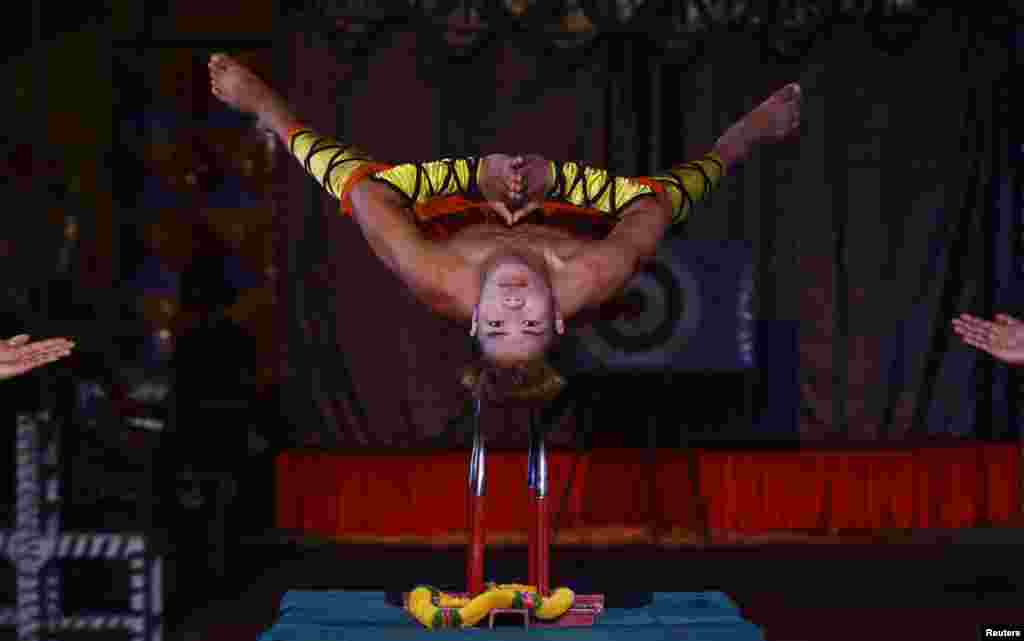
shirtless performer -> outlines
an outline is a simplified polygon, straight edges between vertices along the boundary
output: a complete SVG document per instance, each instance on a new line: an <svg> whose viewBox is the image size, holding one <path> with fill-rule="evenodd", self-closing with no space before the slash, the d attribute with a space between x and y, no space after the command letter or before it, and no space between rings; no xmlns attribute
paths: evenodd
<svg viewBox="0 0 1024 641"><path fill-rule="evenodd" d="M757 143L781 140L798 128L801 94L796 83L782 88L727 131L703 159L675 166L657 177L615 178L605 171L570 163L549 162L537 157L513 157L500 154L394 166L374 162L363 152L314 133L296 117L283 99L245 67L224 54L214 54L209 63L213 94L230 106L257 117L261 126L274 133L313 177L341 202L341 211L354 217L372 250L421 300L439 314L469 322L486 361L493 366L490 378L512 372L518 386L550 380L550 371L544 371L543 354L556 335L564 333L566 320L612 299L654 252L670 225L683 220L693 205L713 189L731 165L746 158Z"/></svg>

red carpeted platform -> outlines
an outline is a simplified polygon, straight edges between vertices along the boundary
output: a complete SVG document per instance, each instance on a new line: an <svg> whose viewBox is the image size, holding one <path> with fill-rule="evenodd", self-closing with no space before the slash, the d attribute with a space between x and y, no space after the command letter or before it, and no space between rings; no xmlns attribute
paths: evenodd
<svg viewBox="0 0 1024 641"><path fill-rule="evenodd" d="M1021 503L1021 451L1016 445L971 445L868 450L806 449L785 452L598 450L583 454L556 451L549 453L550 489L559 542L598 543L603 531L612 544L634 537L648 543L669 543L689 532L706 529L719 541L781 532L836 533L1008 526L1017 521ZM277 460L277 527L341 541L424 543L459 542L465 538L468 452L416 454L334 453L289 450ZM488 453L487 539L494 543L524 538L528 513L525 451Z"/></svg>

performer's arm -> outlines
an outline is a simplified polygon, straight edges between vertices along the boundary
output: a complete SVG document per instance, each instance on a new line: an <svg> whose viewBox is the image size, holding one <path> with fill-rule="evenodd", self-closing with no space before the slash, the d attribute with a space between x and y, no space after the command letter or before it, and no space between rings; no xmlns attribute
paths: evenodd
<svg viewBox="0 0 1024 641"><path fill-rule="evenodd" d="M589 242L581 251L565 262L555 276L555 289L560 311L565 318L570 318L583 309L597 307L613 299L647 260L654 256L661 239L672 222L671 204L666 194L658 194L653 197L636 199L623 210L620 221L606 238Z"/></svg>
<svg viewBox="0 0 1024 641"><path fill-rule="evenodd" d="M425 303L439 313L458 319L469 318L479 295L479 281L476 272L459 256L449 251L442 245L424 237L416 225L404 199L389 186L377 181L361 181L352 191L352 213L373 252Z"/></svg>
<svg viewBox="0 0 1024 641"><path fill-rule="evenodd" d="M748 157L754 147L764 142L784 140L799 128L801 95L800 87L793 83L776 92L743 118L729 127L716 143L711 152L697 160L680 164L649 178L627 179L610 179L606 172L570 163L552 163L549 178L552 196L577 205L599 209L604 213L619 216L633 199L641 195L635 183L646 184L666 194L670 202L673 224L683 221L697 202L707 197L724 176L728 168Z"/></svg>
<svg viewBox="0 0 1024 641"><path fill-rule="evenodd" d="M597 307L613 299L647 260L653 256L669 227L686 219L693 206L707 196L724 176L726 165L733 157L731 150L719 144L713 151L699 160L677 165L657 176L646 178L629 178L613 177L603 170L567 163L551 163L549 193L570 204L593 208L618 219L607 238L593 242L567 262L556 282L556 293L563 316L570 318L583 309Z"/></svg>

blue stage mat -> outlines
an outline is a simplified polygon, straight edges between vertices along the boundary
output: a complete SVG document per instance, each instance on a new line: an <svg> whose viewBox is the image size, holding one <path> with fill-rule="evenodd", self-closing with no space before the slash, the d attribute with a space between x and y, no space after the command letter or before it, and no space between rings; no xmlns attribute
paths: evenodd
<svg viewBox="0 0 1024 641"><path fill-rule="evenodd" d="M655 593L651 605L635 609L608 609L600 618L598 624L590 628L532 629L528 631L520 627L481 628L477 630L428 630L419 625L403 610L386 602L384 592L328 591L289 591L282 598L279 621L260 636L259 641L396 641L461 637L469 634L474 639L500 640L527 639L571 639L575 641L664 641L671 640L706 641L765 641L761 629L743 619L736 604L722 592Z"/></svg>

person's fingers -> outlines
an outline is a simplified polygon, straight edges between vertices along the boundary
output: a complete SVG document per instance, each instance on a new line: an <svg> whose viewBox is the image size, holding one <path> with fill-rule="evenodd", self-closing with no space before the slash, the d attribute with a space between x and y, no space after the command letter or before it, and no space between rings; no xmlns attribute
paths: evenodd
<svg viewBox="0 0 1024 641"><path fill-rule="evenodd" d="M974 333L961 333L960 338L966 343L974 347L988 351L993 347L990 341L984 336Z"/></svg>
<svg viewBox="0 0 1024 641"><path fill-rule="evenodd" d="M26 344L30 339L30 335L22 334L23 335L18 335L6 340L6 344L10 347L17 347Z"/></svg>
<svg viewBox="0 0 1024 641"><path fill-rule="evenodd" d="M969 327L973 331L985 333L990 333L999 328L999 326L987 320L973 318L970 320L965 322L965 326Z"/></svg>
<svg viewBox="0 0 1024 641"><path fill-rule="evenodd" d="M995 355L993 347L982 341L977 340L972 337L964 337L964 342L969 345L980 350L990 354Z"/></svg>
<svg viewBox="0 0 1024 641"><path fill-rule="evenodd" d="M32 344L18 348L8 355L8 361L39 358L62 357L69 355L75 345L62 339L55 339L44 343Z"/></svg>
<svg viewBox="0 0 1024 641"><path fill-rule="evenodd" d="M959 321L970 327L980 331L990 331L1000 328L999 324L966 313L962 313L959 318Z"/></svg>
<svg viewBox="0 0 1024 641"><path fill-rule="evenodd" d="M54 352L50 353L38 354L27 359L23 362L18 364L18 366L29 367L36 367L63 359L69 355L69 353L63 352Z"/></svg>
<svg viewBox="0 0 1024 641"><path fill-rule="evenodd" d="M967 328L979 328L983 326L983 322L979 319L968 317L962 317L958 318L954 318L952 322L955 325Z"/></svg>
<svg viewBox="0 0 1024 641"><path fill-rule="evenodd" d="M12 366L8 371L8 376L15 376L23 374L58 360L61 357L52 357L48 358L41 358L28 361Z"/></svg>
<svg viewBox="0 0 1024 641"><path fill-rule="evenodd" d="M73 347L74 343L64 338L54 338L38 341L30 344L25 347L41 350L67 349Z"/></svg>
<svg viewBox="0 0 1024 641"><path fill-rule="evenodd" d="M954 327L960 328L966 331L973 331L980 330L982 326L978 320L965 320L961 318L957 318L952 321Z"/></svg>
<svg viewBox="0 0 1024 641"><path fill-rule="evenodd" d="M963 323L954 323L954 329L956 333L965 339L983 343L987 345L991 343L992 334L980 327Z"/></svg>

